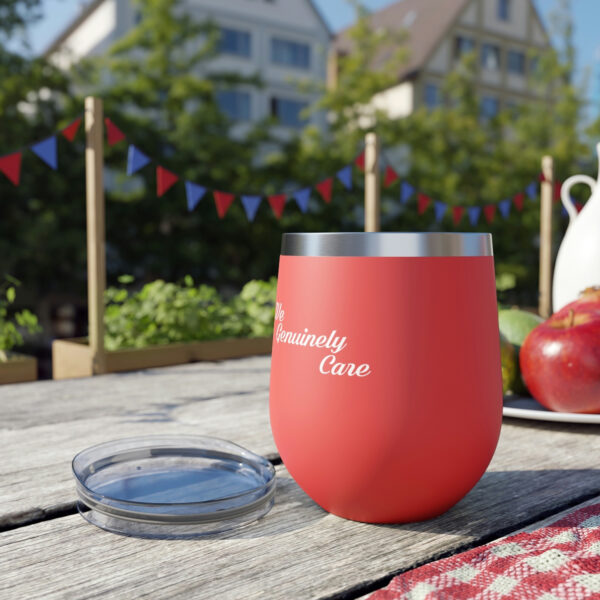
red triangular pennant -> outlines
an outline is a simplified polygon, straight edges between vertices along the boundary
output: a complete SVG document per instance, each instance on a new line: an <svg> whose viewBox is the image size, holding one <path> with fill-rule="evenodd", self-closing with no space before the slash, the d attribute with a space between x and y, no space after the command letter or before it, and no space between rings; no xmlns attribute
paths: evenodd
<svg viewBox="0 0 600 600"><path fill-rule="evenodd" d="M366 170L365 169L365 155L364 151L355 159L355 165L362 171Z"/></svg>
<svg viewBox="0 0 600 600"><path fill-rule="evenodd" d="M421 215L425 212L431 201L431 199L427 196L425 194L419 193L418 196L417 200L418 204L418 214Z"/></svg>
<svg viewBox="0 0 600 600"><path fill-rule="evenodd" d="M228 210L235 198L236 195L214 190L213 193L214 198L218 215L221 219L225 216Z"/></svg>
<svg viewBox="0 0 600 600"><path fill-rule="evenodd" d="M524 198L524 194L522 193L517 193L513 198L513 203L516 208L519 212L523 210Z"/></svg>
<svg viewBox="0 0 600 600"><path fill-rule="evenodd" d="M272 209L277 219L280 219L283 213L287 197L284 193L279 195L272 195L267 197L268 202Z"/></svg>
<svg viewBox="0 0 600 600"><path fill-rule="evenodd" d="M554 181L554 202L557 203L560 201L561 197L562 182L558 181Z"/></svg>
<svg viewBox="0 0 600 600"><path fill-rule="evenodd" d="M163 195L169 189L179 180L178 176L170 171L158 165L156 168L157 196L159 197Z"/></svg>
<svg viewBox="0 0 600 600"><path fill-rule="evenodd" d="M106 116L105 121L107 136L108 145L111 146L126 138L125 134Z"/></svg>
<svg viewBox="0 0 600 600"><path fill-rule="evenodd" d="M62 135L69 141L72 142L74 139L80 126L82 119L78 118L69 125L61 130Z"/></svg>
<svg viewBox="0 0 600 600"><path fill-rule="evenodd" d="M525 194L521 192L516 194L513 198L513 203L519 212L523 210Z"/></svg>
<svg viewBox="0 0 600 600"><path fill-rule="evenodd" d="M458 225L462 218L464 211L464 207L462 206L454 206L452 209L453 217L453 221L455 226Z"/></svg>
<svg viewBox="0 0 600 600"><path fill-rule="evenodd" d="M19 185L20 179L21 159L22 153L18 152L12 154L0 157L0 170L15 186Z"/></svg>
<svg viewBox="0 0 600 600"><path fill-rule="evenodd" d="M390 166L386 166L385 172L384 183L384 187L387 187L396 181L399 177L395 170Z"/></svg>
<svg viewBox="0 0 600 600"><path fill-rule="evenodd" d="M321 195L326 203L329 203L331 200L332 187L333 179L329 178L319 183L315 186L318 191Z"/></svg>
<svg viewBox="0 0 600 600"><path fill-rule="evenodd" d="M545 177L543 173L544 172L540 172L538 177L538 181L541 182L542 182L546 181Z"/></svg>
<svg viewBox="0 0 600 600"><path fill-rule="evenodd" d="M575 204L575 207L578 213L582 210L583 206L584 206L582 202L577 201L573 204Z"/></svg>
<svg viewBox="0 0 600 600"><path fill-rule="evenodd" d="M490 223L493 221L496 211L496 205L494 204L490 204L483 207L483 211L487 221Z"/></svg>

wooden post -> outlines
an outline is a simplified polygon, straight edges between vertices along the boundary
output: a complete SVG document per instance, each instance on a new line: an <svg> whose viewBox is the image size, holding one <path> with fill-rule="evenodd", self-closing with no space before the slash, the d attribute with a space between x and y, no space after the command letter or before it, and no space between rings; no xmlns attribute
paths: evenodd
<svg viewBox="0 0 600 600"><path fill-rule="evenodd" d="M379 140L377 135L371 132L366 134L365 141L365 232L376 232L380 230L380 181L379 158Z"/></svg>
<svg viewBox="0 0 600 600"><path fill-rule="evenodd" d="M97 374L105 372L104 329L104 293L106 285L105 248L105 216L103 170L103 139L104 125L102 100L92 97L86 97L85 105L86 151L85 155L86 175L87 252L88 304L88 318L89 344L92 354L92 373Z"/></svg>
<svg viewBox="0 0 600 600"><path fill-rule="evenodd" d="M551 303L552 269L552 212L554 188L553 165L553 160L551 156L544 156L541 163L544 179L541 185L540 214L540 243L539 288L539 306L538 310L541 317L548 318L552 311Z"/></svg>

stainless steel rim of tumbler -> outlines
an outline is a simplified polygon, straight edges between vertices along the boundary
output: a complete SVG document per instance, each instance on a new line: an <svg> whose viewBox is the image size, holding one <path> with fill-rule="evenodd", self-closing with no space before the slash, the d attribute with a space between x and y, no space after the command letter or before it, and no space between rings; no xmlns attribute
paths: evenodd
<svg viewBox="0 0 600 600"><path fill-rule="evenodd" d="M470 257L493 256L492 239L489 233L387 233L347 233L288 233L283 235L281 255L332 257L340 256L357 257L363 256L378 257Z"/></svg>

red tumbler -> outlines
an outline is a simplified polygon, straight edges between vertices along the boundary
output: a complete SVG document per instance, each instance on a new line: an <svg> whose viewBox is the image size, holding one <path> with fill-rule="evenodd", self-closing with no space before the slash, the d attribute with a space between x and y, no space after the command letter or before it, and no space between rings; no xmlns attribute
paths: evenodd
<svg viewBox="0 0 600 600"><path fill-rule="evenodd" d="M285 466L302 489L327 511L348 519L380 523L411 522L435 517L453 506L476 484L489 464L498 441L502 415L501 363L492 244L490 234L436 233L317 233L284 235L279 270L270 385L270 417L274 438Z"/></svg>

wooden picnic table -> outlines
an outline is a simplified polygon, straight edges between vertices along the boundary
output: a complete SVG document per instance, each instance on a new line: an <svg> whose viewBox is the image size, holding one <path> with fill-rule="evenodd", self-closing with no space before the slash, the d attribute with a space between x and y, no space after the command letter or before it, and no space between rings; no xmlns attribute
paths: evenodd
<svg viewBox="0 0 600 600"><path fill-rule="evenodd" d="M491 541L597 497L600 493L600 445L599 426L527 421L505 418L496 455L482 480L461 502L441 517L426 522L398 525L376 525L353 522L326 513L297 486L279 460L270 430L268 412L269 356L212 363L201 363L76 380L46 381L0 387L0 595L1 599L64 598L286 598L359 598L387 584L394 575L439 558ZM103 531L87 523L76 511L76 498L70 463L75 453L105 440L149 434L199 434L226 438L267 457L277 465L278 483L275 506L261 521L219 537L188 540L154 540L125 537Z"/></svg>

